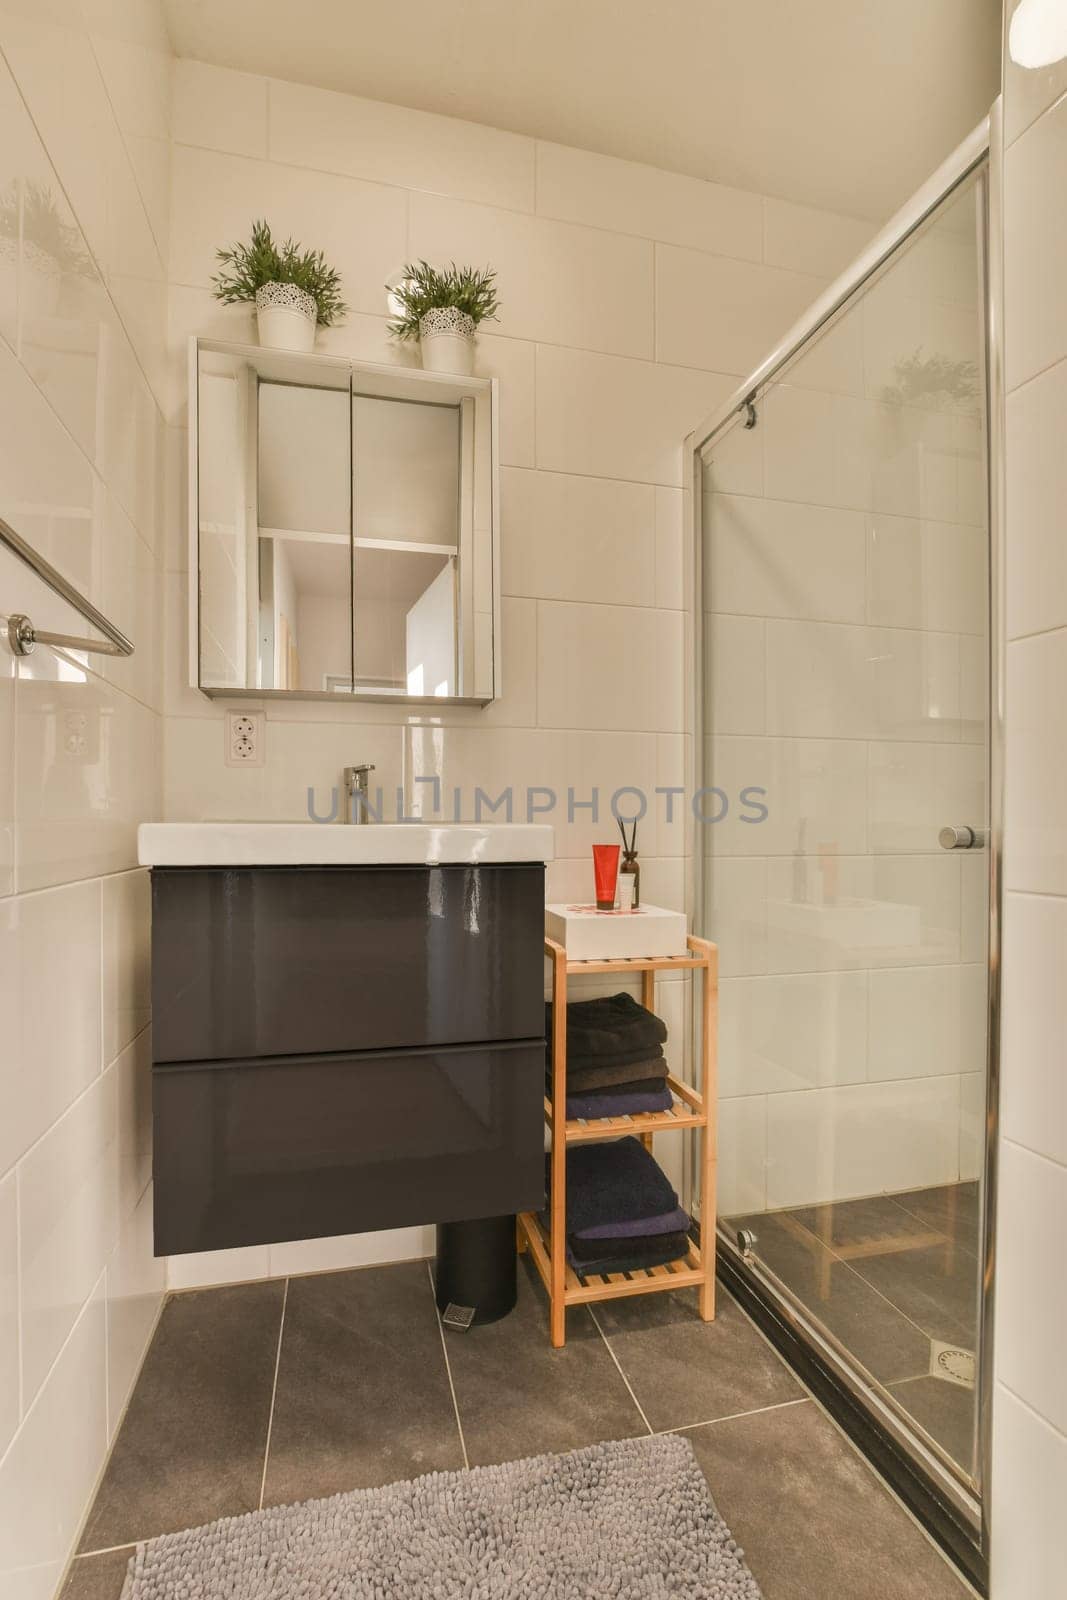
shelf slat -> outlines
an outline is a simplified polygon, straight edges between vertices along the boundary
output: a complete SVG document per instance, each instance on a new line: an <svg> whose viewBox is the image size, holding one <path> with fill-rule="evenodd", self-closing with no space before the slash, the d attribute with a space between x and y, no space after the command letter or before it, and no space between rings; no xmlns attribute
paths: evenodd
<svg viewBox="0 0 1067 1600"><path fill-rule="evenodd" d="M612 1274L576 1279L576 1288L567 1287L565 1297L567 1305L588 1303L646 1293L672 1290L699 1285L704 1282L704 1273L696 1246L690 1242L688 1256L665 1267L640 1270L625 1274Z"/></svg>
<svg viewBox="0 0 1067 1600"><path fill-rule="evenodd" d="M626 1273L614 1273L580 1278L567 1263L564 1276L564 1300L566 1305L581 1304L644 1293L678 1289L703 1284L705 1276L697 1246L690 1240L687 1257L666 1265ZM551 1283L551 1262L546 1238L538 1218L531 1212L519 1216L519 1224L530 1245L531 1254L547 1289Z"/></svg>
<svg viewBox="0 0 1067 1600"><path fill-rule="evenodd" d="M671 1110L593 1119L567 1119L565 1126L565 1136L567 1144L617 1138L630 1134L643 1134L676 1129L705 1127L706 1119L701 1096L669 1074L666 1084L677 1098ZM551 1100L546 1096L544 1100L545 1119L551 1127L553 1117Z"/></svg>
<svg viewBox="0 0 1067 1600"><path fill-rule="evenodd" d="M676 1112L635 1113L628 1117L609 1118L586 1122L567 1121L565 1131L566 1143L571 1144L613 1139L629 1135L637 1135L704 1126L705 1119L702 1113L684 1112L680 1110Z"/></svg>
<svg viewBox="0 0 1067 1600"><path fill-rule="evenodd" d="M573 959L567 961L567 975L619 974L648 971L659 972L674 970L692 970L705 966L703 957L685 956L673 956L651 957Z"/></svg>

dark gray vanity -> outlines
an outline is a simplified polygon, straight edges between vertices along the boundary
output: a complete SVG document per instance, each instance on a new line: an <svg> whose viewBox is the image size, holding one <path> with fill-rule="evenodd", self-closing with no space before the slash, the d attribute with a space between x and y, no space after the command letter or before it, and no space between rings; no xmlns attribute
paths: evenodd
<svg viewBox="0 0 1067 1600"><path fill-rule="evenodd" d="M169 1254L477 1218L540 1207L544 1190L542 1107L544 1068L542 951L545 859L551 855L551 829L513 827L327 827L310 824L158 825L141 829L141 860L152 867L155 1250Z"/></svg>

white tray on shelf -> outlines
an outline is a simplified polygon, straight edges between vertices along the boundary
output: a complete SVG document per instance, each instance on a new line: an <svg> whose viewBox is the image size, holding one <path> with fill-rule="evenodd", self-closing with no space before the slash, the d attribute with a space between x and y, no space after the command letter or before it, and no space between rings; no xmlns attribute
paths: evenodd
<svg viewBox="0 0 1067 1600"><path fill-rule="evenodd" d="M548 904L545 909L545 934L564 947L570 960L606 960L686 955L687 922L685 914L645 903L635 911L598 911L594 905L574 904Z"/></svg>

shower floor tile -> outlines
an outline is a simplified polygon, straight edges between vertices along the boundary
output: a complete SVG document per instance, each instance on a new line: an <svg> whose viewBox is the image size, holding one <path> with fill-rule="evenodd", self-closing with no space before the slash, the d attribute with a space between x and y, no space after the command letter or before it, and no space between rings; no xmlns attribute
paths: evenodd
<svg viewBox="0 0 1067 1600"><path fill-rule="evenodd" d="M964 1248L977 1255L980 1248L980 1189L977 1181L935 1188L904 1192L894 1195L896 1203Z"/></svg>
<svg viewBox="0 0 1067 1600"><path fill-rule="evenodd" d="M888 1239L910 1249L916 1240L933 1243L946 1237L941 1230L922 1220L888 1195L868 1198L792 1210L789 1214L829 1248L846 1260L859 1257L874 1244L882 1251Z"/></svg>
<svg viewBox="0 0 1067 1600"><path fill-rule="evenodd" d="M870 1374L887 1388L915 1421L968 1474L973 1470L974 1392L930 1374L931 1340L945 1341L972 1352L976 1349L979 1278L980 1201L978 1183L964 1183L729 1219L732 1226L750 1228L757 1236L756 1255Z"/></svg>
<svg viewBox="0 0 1067 1600"><path fill-rule="evenodd" d="M902 1382L891 1387L893 1394L920 1426L945 1449L952 1458L968 1471L973 1470L975 1412L973 1391L932 1376Z"/></svg>
<svg viewBox="0 0 1067 1600"><path fill-rule="evenodd" d="M167 1301L61 1600L119 1600L130 1549L113 1547L283 1499L294 1501L374 1483L674 1428L690 1437L716 1501L742 1543L765 1600L912 1600L966 1600L969 1591L724 1290L715 1323L703 1325L685 1291L569 1312L567 1347L554 1352L548 1343L545 1297L522 1263L518 1306L509 1318L484 1328L441 1335L428 1263L420 1262L189 1293ZM875 1293L851 1273L853 1293Z"/></svg>
<svg viewBox="0 0 1067 1600"><path fill-rule="evenodd" d="M929 1337L901 1310L889 1302L846 1261L842 1260L787 1212L737 1218L737 1225L752 1229L758 1236L757 1255L874 1378L883 1384L928 1374L930 1366Z"/></svg>
<svg viewBox="0 0 1067 1600"><path fill-rule="evenodd" d="M975 1350L978 1290L977 1260L971 1253L947 1241L927 1247L870 1256L853 1263L855 1271L931 1338L961 1344L968 1350Z"/></svg>

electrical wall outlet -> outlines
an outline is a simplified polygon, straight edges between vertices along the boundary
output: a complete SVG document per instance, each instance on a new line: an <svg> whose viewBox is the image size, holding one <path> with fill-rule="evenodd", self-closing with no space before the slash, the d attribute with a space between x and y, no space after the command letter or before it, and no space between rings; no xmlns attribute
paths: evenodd
<svg viewBox="0 0 1067 1600"><path fill-rule="evenodd" d="M262 766L264 762L264 717L262 711L228 711L226 715L226 752L225 761L228 766Z"/></svg>

